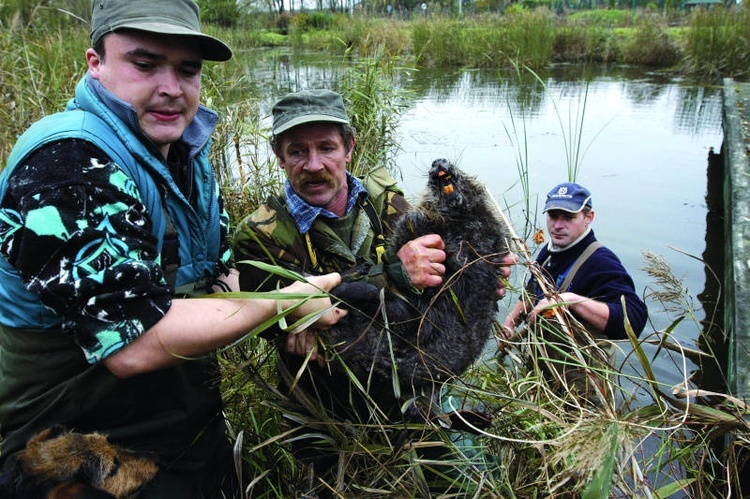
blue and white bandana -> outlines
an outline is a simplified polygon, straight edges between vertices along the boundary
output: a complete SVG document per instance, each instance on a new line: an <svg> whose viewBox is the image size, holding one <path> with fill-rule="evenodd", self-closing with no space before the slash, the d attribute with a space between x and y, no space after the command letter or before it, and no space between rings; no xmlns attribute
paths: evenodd
<svg viewBox="0 0 750 499"><path fill-rule="evenodd" d="M287 180L284 186L288 209L299 229L301 234L306 234L311 228L318 216L334 219L339 217L325 208L310 205L299 196L291 187L291 183ZM346 212L348 214L358 201L360 199L367 199L368 194L362 183L355 177L351 173L347 172L348 192Z"/></svg>

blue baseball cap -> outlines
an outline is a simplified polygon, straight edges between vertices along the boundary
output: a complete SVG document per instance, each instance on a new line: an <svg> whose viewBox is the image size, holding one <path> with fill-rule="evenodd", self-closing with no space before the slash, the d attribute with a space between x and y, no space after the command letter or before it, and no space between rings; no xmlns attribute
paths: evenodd
<svg viewBox="0 0 750 499"><path fill-rule="evenodd" d="M572 213L578 213L587 206L591 209L592 205L591 194L589 190L579 184L573 183L561 183L556 186L548 193L543 212L551 210L560 210Z"/></svg>

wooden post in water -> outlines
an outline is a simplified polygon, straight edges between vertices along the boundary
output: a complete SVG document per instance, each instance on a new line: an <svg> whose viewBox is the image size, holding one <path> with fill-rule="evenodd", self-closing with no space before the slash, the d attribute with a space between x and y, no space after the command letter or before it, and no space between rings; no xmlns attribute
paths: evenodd
<svg viewBox="0 0 750 499"><path fill-rule="evenodd" d="M750 126L750 83L738 83L731 79L723 79L723 125L724 135L722 153L725 169L724 200L726 253L724 290L725 294L725 305L724 324L730 341L728 365L729 390L732 395L747 402L750 397L750 158Z"/></svg>

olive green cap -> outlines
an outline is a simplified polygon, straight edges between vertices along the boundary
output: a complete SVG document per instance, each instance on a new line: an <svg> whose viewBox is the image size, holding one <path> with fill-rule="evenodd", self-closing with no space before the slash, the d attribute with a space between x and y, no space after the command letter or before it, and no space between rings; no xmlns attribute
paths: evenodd
<svg viewBox="0 0 750 499"><path fill-rule="evenodd" d="M157 34L187 36L199 40L203 58L207 60L226 61L232 57L232 51L228 46L218 39L200 32L199 6L192 0L94 0L91 25L91 39L93 47L106 34L122 29L133 29Z"/></svg>
<svg viewBox="0 0 750 499"><path fill-rule="evenodd" d="M278 135L289 129L302 124L313 122L327 122L351 124L345 108L342 96L335 92L323 89L321 90L305 90L287 94L273 106L272 113L273 117L272 134Z"/></svg>

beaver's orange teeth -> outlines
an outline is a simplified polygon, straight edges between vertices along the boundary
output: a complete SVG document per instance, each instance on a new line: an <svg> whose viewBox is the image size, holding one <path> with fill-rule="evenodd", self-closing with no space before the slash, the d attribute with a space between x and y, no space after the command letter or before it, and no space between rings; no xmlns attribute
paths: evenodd
<svg viewBox="0 0 750 499"><path fill-rule="evenodd" d="M444 194L448 195L453 193L454 189L453 185L452 184L448 184L444 186L443 189Z"/></svg>

